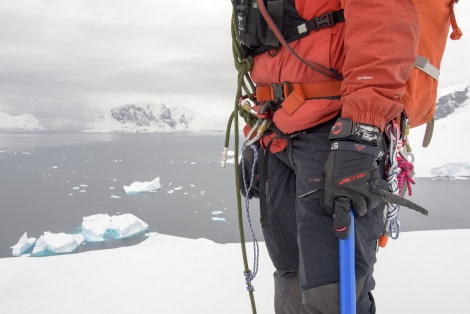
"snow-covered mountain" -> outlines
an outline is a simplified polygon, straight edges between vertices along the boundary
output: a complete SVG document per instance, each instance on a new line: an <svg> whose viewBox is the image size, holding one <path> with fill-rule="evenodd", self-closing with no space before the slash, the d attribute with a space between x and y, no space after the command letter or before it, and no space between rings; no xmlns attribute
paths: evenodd
<svg viewBox="0 0 470 314"><path fill-rule="evenodd" d="M0 111L0 131L34 131L43 130L44 128L40 121L30 113L27 113L19 115L11 115Z"/></svg>
<svg viewBox="0 0 470 314"><path fill-rule="evenodd" d="M96 119L84 132L168 132L188 130L193 116L191 112L174 107L169 107L164 104L129 104L115 107Z"/></svg>
<svg viewBox="0 0 470 314"><path fill-rule="evenodd" d="M441 93L445 92L445 94L439 97L436 106L436 110L434 114L435 121L446 117L457 109L461 107L469 102L469 92L470 86L466 85L468 86L454 87L453 86L452 90L442 90Z"/></svg>
<svg viewBox="0 0 470 314"><path fill-rule="evenodd" d="M470 159L468 156L465 137L467 132L466 128L470 119L470 87L469 85L442 90L437 105L435 116L436 120L430 146L425 148L421 144L424 137L425 126L421 126L416 128L411 129L409 139L413 154L415 158L415 172L418 177L470 177Z"/></svg>
<svg viewBox="0 0 470 314"><path fill-rule="evenodd" d="M99 117L84 130L84 132L165 132L186 131L190 132L204 130L221 131L225 130L228 114L203 112L202 113L176 107L168 106L164 104L128 104L122 106L114 107ZM452 114L455 110L468 105L470 97L470 85L458 85L439 90L439 97L436 106L435 119L440 120ZM39 131L45 129L41 122L35 117L29 113L14 116L6 113L0 112L0 131Z"/></svg>

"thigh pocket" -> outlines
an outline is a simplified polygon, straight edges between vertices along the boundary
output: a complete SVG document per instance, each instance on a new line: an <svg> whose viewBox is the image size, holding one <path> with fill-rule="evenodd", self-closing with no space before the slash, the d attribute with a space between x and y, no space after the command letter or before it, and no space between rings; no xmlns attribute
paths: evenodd
<svg viewBox="0 0 470 314"><path fill-rule="evenodd" d="M323 186L323 176L321 173L304 171L298 176L297 185L297 190L296 188L298 198L320 199L322 186Z"/></svg>

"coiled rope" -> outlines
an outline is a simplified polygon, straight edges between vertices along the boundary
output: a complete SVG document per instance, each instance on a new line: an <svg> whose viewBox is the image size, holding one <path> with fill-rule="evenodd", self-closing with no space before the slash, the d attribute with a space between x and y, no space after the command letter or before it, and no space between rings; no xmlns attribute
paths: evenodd
<svg viewBox="0 0 470 314"><path fill-rule="evenodd" d="M221 164L224 168L226 161L230 138L230 131L233 124L235 141L234 146L234 166L236 185L235 183L237 205L239 232L244 268L245 281L249 295L253 314L256 314L256 306L253 292L254 290L251 282L256 274L257 270L257 263L258 257L255 253L256 268L254 273L249 269L247 257L243 223L242 204L240 192L240 188L239 167L238 163L239 157L239 125L238 116L243 110L239 110L239 100L242 96L242 92L248 96L252 101L255 88L254 84L249 75L249 72L253 65L253 56L243 58L239 43L237 26L236 25L236 15L233 9L231 23L232 51L234 58L234 63L235 67L238 72L237 83L237 89L235 99L234 109L230 116L227 124L224 148ZM244 120L250 125L247 115ZM255 251L256 253L257 243L256 241Z"/></svg>

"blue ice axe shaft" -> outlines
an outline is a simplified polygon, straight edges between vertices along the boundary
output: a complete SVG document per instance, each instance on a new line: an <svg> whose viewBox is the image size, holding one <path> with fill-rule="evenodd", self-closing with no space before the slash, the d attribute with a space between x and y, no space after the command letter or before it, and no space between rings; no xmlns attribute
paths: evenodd
<svg viewBox="0 0 470 314"><path fill-rule="evenodd" d="M350 211L350 229L349 236L345 239L340 239L339 242L340 286L340 314L356 314L356 295L355 272L355 237L354 214L352 208Z"/></svg>

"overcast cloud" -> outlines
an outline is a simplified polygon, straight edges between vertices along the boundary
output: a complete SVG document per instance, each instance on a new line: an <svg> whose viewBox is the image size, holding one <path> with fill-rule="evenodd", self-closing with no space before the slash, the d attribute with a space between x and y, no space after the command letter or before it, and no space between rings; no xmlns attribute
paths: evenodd
<svg viewBox="0 0 470 314"><path fill-rule="evenodd" d="M32 113L46 124L81 123L90 122L109 108L129 103L149 102L183 106L227 107L228 113L233 103L235 70L232 59L230 31L231 1L199 1L177 0L168 1L140 0L129 1L115 0L21 0L17 1L0 1L0 110L11 114Z"/></svg>
<svg viewBox="0 0 470 314"><path fill-rule="evenodd" d="M0 1L0 111L12 114L33 113L47 127L75 127L82 128L110 108L130 103L149 102L195 108L225 114L231 111L236 85L236 72L233 65L230 32L231 0L173 0L169 1L149 0L26 0L8 1ZM451 43L448 47L449 54L443 62L442 86L470 82L469 68L466 59L470 27L464 17L470 14L468 1L461 1L458 6L459 25L468 32L461 40L466 42L459 44Z"/></svg>

